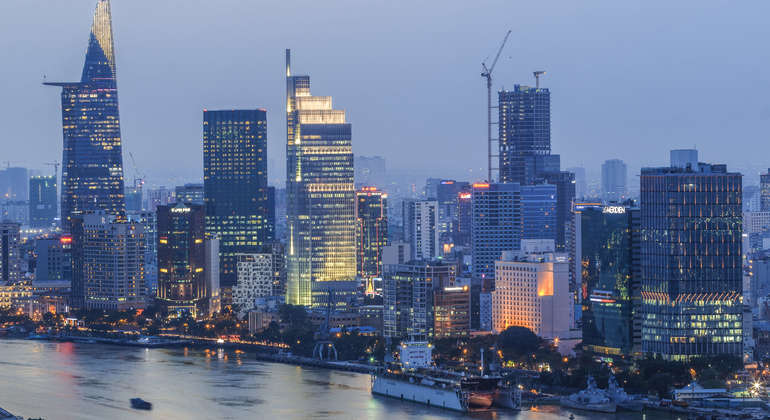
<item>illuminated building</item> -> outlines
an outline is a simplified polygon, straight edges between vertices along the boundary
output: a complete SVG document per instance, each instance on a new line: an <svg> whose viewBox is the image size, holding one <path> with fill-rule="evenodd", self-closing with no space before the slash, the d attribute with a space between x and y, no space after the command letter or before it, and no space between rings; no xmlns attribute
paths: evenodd
<svg viewBox="0 0 770 420"><path fill-rule="evenodd" d="M516 182L522 184L532 184L537 176L536 164L537 156L546 156L551 154L550 111L550 93L549 89L515 85L512 91L499 91L499 156L500 182L505 183Z"/></svg>
<svg viewBox="0 0 770 420"><path fill-rule="evenodd" d="M438 207L438 217L439 243L442 247L447 244L454 245L453 235L456 230L458 205L457 205L458 195L462 192L470 192L470 183L445 179L439 179L429 178L426 187L426 195L428 200L436 200Z"/></svg>
<svg viewBox="0 0 770 420"><path fill-rule="evenodd" d="M369 279L382 276L382 248L387 245L388 233L387 204L387 195L375 187L362 187L356 194L356 239L357 273L362 279Z"/></svg>
<svg viewBox="0 0 770 420"><path fill-rule="evenodd" d="M472 216L472 193L469 191L458 192L456 213L457 215L457 223L455 224L454 241L456 246L471 247Z"/></svg>
<svg viewBox="0 0 770 420"><path fill-rule="evenodd" d="M438 203L434 200L404 200L402 203L402 217L404 232L404 238L410 245L412 259L423 260L432 260L441 256L439 246L438 211Z"/></svg>
<svg viewBox="0 0 770 420"><path fill-rule="evenodd" d="M515 183L501 184L477 183L472 186L472 241L473 256L472 271L474 279L485 279L483 289L490 290L494 287L495 267L495 261L499 260L503 251L520 250L522 217L521 210L521 193L519 184Z"/></svg>
<svg viewBox="0 0 770 420"><path fill-rule="evenodd" d="M51 227L57 215L57 191L56 176L34 176L29 178L29 223L30 227L37 228Z"/></svg>
<svg viewBox="0 0 770 420"><path fill-rule="evenodd" d="M72 218L73 260L72 305L76 308L111 310L127 310L135 308L144 308L146 293L144 265L145 247L144 226L104 212L97 212L77 216Z"/></svg>
<svg viewBox="0 0 770 420"><path fill-rule="evenodd" d="M212 316L215 312L221 312L220 274L220 270L219 265L220 261L219 254L219 239L215 237L213 238L206 238L204 241L205 265L204 270L204 278L206 289L206 295L208 298L208 316Z"/></svg>
<svg viewBox="0 0 770 420"><path fill-rule="evenodd" d="M233 288L233 304L242 315L255 307L255 303L258 298L273 296L275 273L272 254L237 254L237 283Z"/></svg>
<svg viewBox="0 0 770 420"><path fill-rule="evenodd" d="M72 259L71 255L72 247L72 237L66 235L59 237L35 239L35 253L37 257L35 265L35 282L45 283L50 282L61 281L70 282L72 279Z"/></svg>
<svg viewBox="0 0 770 420"><path fill-rule="evenodd" d="M138 212L144 210L143 191L143 182L139 179L135 179L133 186L126 186L125 192L126 210L129 212Z"/></svg>
<svg viewBox="0 0 770 420"><path fill-rule="evenodd" d="M766 173L760 174L760 211L765 212L770 212L770 168Z"/></svg>
<svg viewBox="0 0 770 420"><path fill-rule="evenodd" d="M306 306L321 305L329 290L338 293L352 293L356 286L356 235L354 173L350 123L346 122L345 111L333 109L331 96L311 96L309 75L290 75L290 51L286 50L287 101L287 226L288 230L287 259L288 280L287 289L287 303Z"/></svg>
<svg viewBox="0 0 770 420"><path fill-rule="evenodd" d="M499 333L511 326L526 327L542 338L549 339L556 339L570 336L572 301L572 296L569 290L569 273L568 260L564 254L542 253L543 254L505 252L501 260L496 262L495 289L492 293L492 317L493 329Z"/></svg>
<svg viewBox="0 0 770 420"><path fill-rule="evenodd" d="M470 330L471 306L471 295L469 286L465 285L463 286L446 286L435 289L433 298L434 328L434 336L437 338L458 337L467 336Z"/></svg>
<svg viewBox="0 0 770 420"><path fill-rule="evenodd" d="M572 224L572 204L576 195L576 187L575 174L567 171L556 171L540 173L543 182L556 186L556 241L555 248L557 252L566 252L568 239L567 227Z"/></svg>
<svg viewBox="0 0 770 420"><path fill-rule="evenodd" d="M154 211L139 211L135 212L131 211L127 212L127 217L129 221L142 225L144 229L145 249L144 266L145 282L148 296L156 296L158 284L158 251L157 230L158 226L157 219L157 209Z"/></svg>
<svg viewBox="0 0 770 420"><path fill-rule="evenodd" d="M22 273L21 265L22 259L20 243L20 223L7 222L0 222L0 285L7 284L15 284L22 280Z"/></svg>
<svg viewBox="0 0 770 420"><path fill-rule="evenodd" d="M640 248L639 209L626 205L602 205L597 203L575 204L575 220L577 243L575 259L580 273L580 300L582 304L582 326L583 348L589 351L612 355L630 355L639 351L641 343L641 329L639 313L640 274L639 254Z"/></svg>
<svg viewBox="0 0 770 420"><path fill-rule="evenodd" d="M608 202L616 202L620 201L626 197L627 167L623 161L619 159L611 159L604 162L601 167L601 173L602 195L604 200Z"/></svg>
<svg viewBox="0 0 770 420"><path fill-rule="evenodd" d="M177 202L189 203L194 204L204 204L204 185L199 183L187 183L183 185L175 187L175 198Z"/></svg>
<svg viewBox="0 0 770 420"><path fill-rule="evenodd" d="M169 313L185 311L196 317L199 313L207 313L206 307L207 303L205 243L205 213L203 205L179 203L173 205L157 207L157 244L158 274L157 301L166 308Z"/></svg>
<svg viewBox="0 0 770 420"><path fill-rule="evenodd" d="M434 332L433 301L435 288L440 288L453 286L455 282L457 266L438 262L413 261L409 263L387 267L383 281L383 301L384 307L383 314L384 336L397 339L408 338L420 341L425 341L431 338Z"/></svg>
<svg viewBox="0 0 770 420"><path fill-rule="evenodd" d="M61 227L67 232L73 215L94 211L103 211L108 214L124 217L125 210L122 148L111 15L109 0L99 0L96 7L84 66L80 82L46 83L48 85L61 87L63 138L64 142L63 153L61 207Z"/></svg>
<svg viewBox="0 0 770 420"><path fill-rule="evenodd" d="M207 236L217 236L220 240L220 250L221 288L230 288L236 284L236 253L258 253L261 246L272 239L270 235L273 230L268 225L267 156L267 129L266 110L228 110L218 111L204 110L203 135L204 161L204 194Z"/></svg>
<svg viewBox="0 0 770 420"><path fill-rule="evenodd" d="M554 185L546 184L541 184L537 185L532 185L520 186L520 192L522 224L521 239L548 239L556 241L556 230L557 220L556 215L557 197L557 190Z"/></svg>
<svg viewBox="0 0 770 420"><path fill-rule="evenodd" d="M726 165L697 163L696 155L684 162L673 161L670 167L643 168L641 172L641 198L640 202L642 241L641 245L642 351L648 354L657 354L668 360L688 360L693 357L721 354L742 355L742 337L743 295L741 246L742 226L742 174L728 171Z"/></svg>

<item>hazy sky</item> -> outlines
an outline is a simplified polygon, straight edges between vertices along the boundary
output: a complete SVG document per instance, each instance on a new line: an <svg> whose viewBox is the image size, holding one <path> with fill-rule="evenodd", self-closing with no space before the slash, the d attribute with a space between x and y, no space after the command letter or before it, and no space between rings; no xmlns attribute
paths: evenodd
<svg viewBox="0 0 770 420"><path fill-rule="evenodd" d="M547 70L541 85L552 90L552 150L562 155L563 167L581 165L595 173L604 159L621 158L636 172L639 166L665 164L668 148L698 146L703 161L723 162L748 174L770 165L768 129L770 125L770 24L770 1L511 1L393 1L113 0L112 6L126 173L129 181L135 173L127 152L132 152L140 171L148 174L151 185L202 178L202 109L265 107L268 111L270 181L284 182L284 48L292 48L294 72L310 74L314 95L333 95L336 108L344 108L352 125L355 154L385 156L389 168L470 180L484 178L486 157L486 91L480 74L481 60L493 56L507 28L513 31L495 72L495 89L533 81L532 70ZM80 78L95 0L0 0L0 79L3 83L0 105L0 161L35 168L61 157L62 145L59 89L40 86L45 74L50 81L74 81Z"/></svg>

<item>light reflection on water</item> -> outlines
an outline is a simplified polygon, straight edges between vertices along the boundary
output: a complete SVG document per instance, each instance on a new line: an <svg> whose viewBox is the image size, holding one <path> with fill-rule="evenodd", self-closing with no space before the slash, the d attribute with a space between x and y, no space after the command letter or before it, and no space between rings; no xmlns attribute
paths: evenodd
<svg viewBox="0 0 770 420"><path fill-rule="evenodd" d="M261 362L248 353L239 354L219 349L144 349L90 344L54 343L20 340L0 340L0 406L17 415L28 417L42 417L48 420L67 419L125 419L144 418L167 419L235 419L245 418L391 420L418 418L428 419L533 420L567 419L573 412L576 420L596 419L601 420L677 420L676 416L660 414L642 416L637 414L606 415L565 411L553 406L544 406L520 413L504 411L481 412L464 415L371 395L369 391L370 378L366 375ZM148 412L131 410L128 400L134 397L141 397L153 403L154 409Z"/></svg>

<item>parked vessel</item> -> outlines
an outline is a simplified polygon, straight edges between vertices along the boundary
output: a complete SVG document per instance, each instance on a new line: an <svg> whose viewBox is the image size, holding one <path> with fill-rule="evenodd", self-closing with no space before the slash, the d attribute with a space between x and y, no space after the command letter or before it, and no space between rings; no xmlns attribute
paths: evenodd
<svg viewBox="0 0 770 420"><path fill-rule="evenodd" d="M151 403L140 398L131 398L130 401L132 408L142 410L150 410L152 409L152 405Z"/></svg>
<svg viewBox="0 0 770 420"><path fill-rule="evenodd" d="M593 377L589 376L587 382L587 388L569 396L561 397L560 404L565 407L584 410L611 413L615 413L617 409L616 403L609 397L605 391L598 388Z"/></svg>

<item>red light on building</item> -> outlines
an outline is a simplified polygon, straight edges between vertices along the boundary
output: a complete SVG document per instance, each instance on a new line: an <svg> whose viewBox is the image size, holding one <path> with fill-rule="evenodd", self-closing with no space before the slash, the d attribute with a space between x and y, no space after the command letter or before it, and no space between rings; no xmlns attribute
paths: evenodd
<svg viewBox="0 0 770 420"><path fill-rule="evenodd" d="M473 186L473 188L479 188L483 189L485 188L489 188L490 184L488 183L474 183Z"/></svg>
<svg viewBox="0 0 770 420"><path fill-rule="evenodd" d="M72 242L72 237L68 236L62 236L60 239L60 243L63 244L71 244Z"/></svg>
<svg viewBox="0 0 770 420"><path fill-rule="evenodd" d="M471 199L471 193L465 192L461 193L459 193L459 199L465 200L470 199Z"/></svg>

